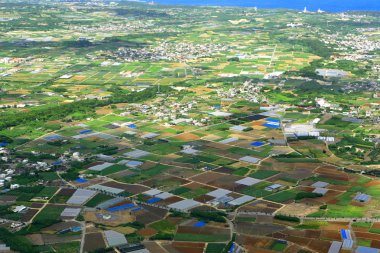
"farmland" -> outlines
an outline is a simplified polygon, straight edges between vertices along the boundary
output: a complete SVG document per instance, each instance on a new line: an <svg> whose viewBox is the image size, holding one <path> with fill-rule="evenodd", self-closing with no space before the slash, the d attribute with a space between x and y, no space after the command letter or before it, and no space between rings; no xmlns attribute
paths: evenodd
<svg viewBox="0 0 380 253"><path fill-rule="evenodd" d="M326 253L334 241L343 241L348 229L355 250L358 245L380 249L380 142L379 25L377 12L358 12L338 13L246 8L169 6L130 1L16 1L0 0L0 210L1 226L0 241L15 252L90 252L213 253L240 252Z"/></svg>

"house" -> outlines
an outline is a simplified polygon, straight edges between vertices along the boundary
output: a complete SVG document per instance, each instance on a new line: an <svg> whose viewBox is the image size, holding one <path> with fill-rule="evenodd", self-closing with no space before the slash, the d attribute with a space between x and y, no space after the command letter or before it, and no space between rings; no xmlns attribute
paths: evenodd
<svg viewBox="0 0 380 253"><path fill-rule="evenodd" d="M0 252L11 252L11 251L10 247L6 246L6 244L0 244Z"/></svg>
<svg viewBox="0 0 380 253"><path fill-rule="evenodd" d="M21 186L18 184L11 184L10 187L11 190L16 189L17 189Z"/></svg>
<svg viewBox="0 0 380 253"><path fill-rule="evenodd" d="M26 206L22 205L18 206L17 206L12 210L16 213L21 213L27 210L28 208Z"/></svg>
<svg viewBox="0 0 380 253"><path fill-rule="evenodd" d="M312 193L314 193L324 195L328 192L328 189L324 188L318 188L314 189Z"/></svg>
<svg viewBox="0 0 380 253"><path fill-rule="evenodd" d="M371 198L371 196L366 194L361 193L357 193L357 194L354 199L355 201L362 202L368 202Z"/></svg>
<svg viewBox="0 0 380 253"><path fill-rule="evenodd" d="M265 188L266 191L270 191L272 192L280 190L283 186L280 184L274 184L272 185L271 185Z"/></svg>

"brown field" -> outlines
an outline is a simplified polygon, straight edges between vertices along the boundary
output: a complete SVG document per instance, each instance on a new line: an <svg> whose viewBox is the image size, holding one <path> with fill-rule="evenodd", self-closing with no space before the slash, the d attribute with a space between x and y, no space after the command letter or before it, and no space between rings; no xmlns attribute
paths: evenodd
<svg viewBox="0 0 380 253"><path fill-rule="evenodd" d="M380 248L380 240L372 240L371 245L371 247L376 248Z"/></svg>
<svg viewBox="0 0 380 253"><path fill-rule="evenodd" d="M31 203L31 208L42 208L44 204L42 203L35 202Z"/></svg>
<svg viewBox="0 0 380 253"><path fill-rule="evenodd" d="M158 175L157 175L148 180L142 182L141 184L145 185L149 187L155 187L155 186L158 182L156 181L165 181L173 183L171 184L176 184L180 185L189 183L191 182L187 180L182 178L176 177L170 175L164 174L160 174Z"/></svg>
<svg viewBox="0 0 380 253"><path fill-rule="evenodd" d="M251 252L258 252L257 249L260 248L264 247L270 244L273 240L268 238L263 238L251 236L242 235L238 234L236 238L236 242L241 245L242 245L248 249L250 253ZM273 251L268 251L271 252Z"/></svg>
<svg viewBox="0 0 380 253"><path fill-rule="evenodd" d="M65 236L46 234L42 234L42 237L45 244L49 244L64 243L68 242L77 241L81 240L81 235L65 235Z"/></svg>
<svg viewBox="0 0 380 253"><path fill-rule="evenodd" d="M199 140L200 138L199 136L191 133L182 133L184 134L180 134L174 137L176 139L183 141L190 141Z"/></svg>
<svg viewBox="0 0 380 253"><path fill-rule="evenodd" d="M158 232L155 229L151 228L144 228L137 231L138 234L148 238L156 234Z"/></svg>
<svg viewBox="0 0 380 253"><path fill-rule="evenodd" d="M107 115L113 112L113 110L111 108L107 107L104 107L100 108L96 110L96 114L101 115Z"/></svg>
<svg viewBox="0 0 380 253"><path fill-rule="evenodd" d="M167 251L162 248L157 242L151 241L144 241L143 244L150 252L159 253L167 253Z"/></svg>
<svg viewBox="0 0 380 253"><path fill-rule="evenodd" d="M73 189L63 188L57 193L57 195L66 196L70 196L77 190Z"/></svg>
<svg viewBox="0 0 380 253"><path fill-rule="evenodd" d="M286 237L286 239L287 240L294 243L304 247L308 247L307 246L311 240L312 239L301 237L293 236L290 236Z"/></svg>
<svg viewBox="0 0 380 253"><path fill-rule="evenodd" d="M91 233L85 235L85 241L83 250L86 252L88 252L101 248L105 248L106 246L106 245L104 241L102 233Z"/></svg>
<svg viewBox="0 0 380 253"><path fill-rule="evenodd" d="M163 200L162 200L157 203L155 203L159 206L167 206L169 205L180 201L183 200L182 198L177 196L174 196L167 199Z"/></svg>
<svg viewBox="0 0 380 253"><path fill-rule="evenodd" d="M25 236L27 237L26 238L34 245L44 245L44 242L41 234L29 234Z"/></svg>
<svg viewBox="0 0 380 253"><path fill-rule="evenodd" d="M237 222L236 225L236 231L243 234L250 235L264 236L268 235L285 230L286 228L285 226L281 225L266 223L255 223L241 222Z"/></svg>
<svg viewBox="0 0 380 253"><path fill-rule="evenodd" d="M140 168L142 169L140 170L147 170L157 165L157 163L149 161L147 161L143 163Z"/></svg>
<svg viewBox="0 0 380 253"><path fill-rule="evenodd" d="M287 215L306 216L319 210L320 205L308 205L304 203L291 203L282 208L279 212L279 213Z"/></svg>
<svg viewBox="0 0 380 253"><path fill-rule="evenodd" d="M332 240L339 240L337 241L341 240L341 235L339 231L340 230L327 230L323 229L321 234L321 238L324 238Z"/></svg>
<svg viewBox="0 0 380 253"><path fill-rule="evenodd" d="M220 178L225 176L225 174L218 173L214 172L207 172L200 174L193 177L190 179L192 180L200 183L207 184L210 182L214 181Z"/></svg>
<svg viewBox="0 0 380 253"><path fill-rule="evenodd" d="M190 183L185 185L185 187L190 189L195 190L193 189L203 188L207 189L211 191L217 189L215 188L210 186L204 185L196 182L192 182Z"/></svg>
<svg viewBox="0 0 380 253"><path fill-rule="evenodd" d="M162 244L163 248L165 248L166 252L173 253L203 253L204 247L205 244L204 243L202 248L200 244L199 246L197 243L193 245L191 243L181 244L172 243L170 244Z"/></svg>
<svg viewBox="0 0 380 253"><path fill-rule="evenodd" d="M136 220L145 224L149 224L156 221L163 219L166 215L168 211L167 211L163 209L146 205L140 205L144 208L143 212L136 213Z"/></svg>
<svg viewBox="0 0 380 253"><path fill-rule="evenodd" d="M232 175L225 175L221 177L220 177L215 180L208 182L209 185L214 186L218 188L221 188L229 190L234 191L236 187L236 183L235 182L243 178L244 177Z"/></svg>
<svg viewBox="0 0 380 253"><path fill-rule="evenodd" d="M213 171L220 173L231 174L234 170L229 168L223 167L221 167Z"/></svg>
<svg viewBox="0 0 380 253"><path fill-rule="evenodd" d="M326 230L335 230L340 231L342 229L348 229L349 227L349 222L341 221L342 222L338 221L332 221L328 222L328 225L323 228Z"/></svg>
<svg viewBox="0 0 380 253"><path fill-rule="evenodd" d="M331 242L327 241L319 240L311 240L310 244L308 245L308 249L309 248L316 251L322 253L327 253L331 245Z"/></svg>
<svg viewBox="0 0 380 253"><path fill-rule="evenodd" d="M221 151L226 150L231 148L231 146L229 145L224 144L215 142L208 142L204 145L207 147L212 149L210 150L217 151Z"/></svg>
<svg viewBox="0 0 380 253"><path fill-rule="evenodd" d="M271 213L275 212L278 209L282 207L282 206L283 205L265 201L264 200L260 200L247 205L246 205L239 209L239 212L243 212L244 213L245 211L250 212L254 212Z"/></svg>
<svg viewBox="0 0 380 253"><path fill-rule="evenodd" d="M208 203L206 202L210 201L214 199L214 197L205 195L201 195L203 196L200 196L194 199L195 200L202 203Z"/></svg>
<svg viewBox="0 0 380 253"><path fill-rule="evenodd" d="M135 221L135 217L131 215L129 211L128 210L122 211L117 212L117 214L113 214L118 218L114 220L110 220L98 219L99 218L95 215L97 214L101 214L100 215L104 214L108 214L108 212L104 210L100 210L98 211L85 211L83 215L86 221L102 224L109 226L117 226L121 224L127 223Z"/></svg>
<svg viewBox="0 0 380 253"><path fill-rule="evenodd" d="M191 169L186 169L187 167L191 167L192 169L192 165L190 164L186 164L185 168L173 167L169 168L166 173L171 175L174 176L182 178L188 178L198 174L199 172L196 171Z"/></svg>
<svg viewBox="0 0 380 253"><path fill-rule="evenodd" d="M346 173L341 171L336 171L338 170L334 167L330 166L321 166L323 167L319 167L316 171L316 173L319 173L321 177L329 178L332 179L337 180L348 181L353 180L357 178L357 175L354 175Z"/></svg>
<svg viewBox="0 0 380 253"><path fill-rule="evenodd" d="M144 186L140 185L129 184L125 184L113 181L102 184L102 185L110 187L119 188L117 189L122 189L133 194L138 194L143 192L149 190L149 187Z"/></svg>
<svg viewBox="0 0 380 253"><path fill-rule="evenodd" d="M205 244L203 243L193 243L177 242L173 242L172 245L172 247L182 253L203 253L204 247L205 249Z"/></svg>
<svg viewBox="0 0 380 253"><path fill-rule="evenodd" d="M357 232L355 233L356 237L361 238L367 239L376 240L380 241L380 234L377 234L365 232Z"/></svg>
<svg viewBox="0 0 380 253"><path fill-rule="evenodd" d="M31 220L39 210L37 209L30 209L24 214L23 215L21 219L22 222L27 222Z"/></svg>
<svg viewBox="0 0 380 253"><path fill-rule="evenodd" d="M206 234L204 235L211 234L223 234L225 235L230 234L230 230L228 229L218 227L214 227L207 225L206 226L202 228L198 228L191 226L182 226L182 225L178 227L177 233L197 234Z"/></svg>

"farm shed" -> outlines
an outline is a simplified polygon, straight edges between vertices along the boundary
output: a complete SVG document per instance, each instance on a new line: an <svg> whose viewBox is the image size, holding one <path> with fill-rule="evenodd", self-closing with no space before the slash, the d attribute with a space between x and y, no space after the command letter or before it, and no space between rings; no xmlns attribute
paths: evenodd
<svg viewBox="0 0 380 253"><path fill-rule="evenodd" d="M105 163L99 164L88 168L89 170L94 171L102 171L107 168L112 166L115 164L106 162Z"/></svg>
<svg viewBox="0 0 380 253"><path fill-rule="evenodd" d="M113 194L119 194L125 191L122 189L115 188L101 185L97 184L97 185L90 186L89 188L94 190L108 193Z"/></svg>
<svg viewBox="0 0 380 253"><path fill-rule="evenodd" d="M329 249L328 253L339 253L342 246L342 242L337 241L333 241Z"/></svg>
<svg viewBox="0 0 380 253"><path fill-rule="evenodd" d="M68 207L66 208L62 211L61 215L60 215L62 219L72 219L76 218L79 214L81 210L81 208L72 208Z"/></svg>
<svg viewBox="0 0 380 253"><path fill-rule="evenodd" d="M240 125L236 125L231 127L230 126L229 130L236 131L243 131L249 127L242 126Z"/></svg>
<svg viewBox="0 0 380 253"><path fill-rule="evenodd" d="M255 199L256 198L249 196L245 195L241 197L240 197L229 202L228 203L229 205L236 206L241 205L245 203L249 202Z"/></svg>
<svg viewBox="0 0 380 253"><path fill-rule="evenodd" d="M67 200L67 204L80 205L84 204L84 203L96 194L96 191L89 190L83 189L77 189L71 197Z"/></svg>
<svg viewBox="0 0 380 253"><path fill-rule="evenodd" d="M219 142L223 144L228 144L236 141L240 139L239 138L233 137L232 138L228 138L221 141Z"/></svg>
<svg viewBox="0 0 380 253"><path fill-rule="evenodd" d="M124 153L125 156L133 158L138 158L146 156L150 154L150 152L145 151L136 149L136 150L130 152Z"/></svg>
<svg viewBox="0 0 380 253"><path fill-rule="evenodd" d="M168 206L169 208L178 210L183 211L189 211L187 210L191 209L200 205L200 203L196 201L190 199L186 199L172 204Z"/></svg>
<svg viewBox="0 0 380 253"><path fill-rule="evenodd" d="M255 164L259 162L260 160L261 159L249 156L246 156L241 158L238 160L245 162Z"/></svg>
<svg viewBox="0 0 380 253"><path fill-rule="evenodd" d="M153 197L163 192L157 189L152 189L147 191L146 191L142 193L142 194Z"/></svg>
<svg viewBox="0 0 380 253"><path fill-rule="evenodd" d="M248 186L251 186L256 184L260 182L261 182L261 180L249 177L245 177L247 178L244 178L235 182L237 184Z"/></svg>
<svg viewBox="0 0 380 253"><path fill-rule="evenodd" d="M318 188L324 188L328 186L329 184L330 183L319 181L311 185L311 187Z"/></svg>
<svg viewBox="0 0 380 253"><path fill-rule="evenodd" d="M357 194L354 199L355 201L364 202L368 202L371 198L371 196L366 194L361 193L357 193Z"/></svg>
<svg viewBox="0 0 380 253"><path fill-rule="evenodd" d="M122 245L128 244L128 243L124 235L115 231L109 230L108 230L104 232L104 235L108 244L109 247L114 247Z"/></svg>
<svg viewBox="0 0 380 253"><path fill-rule="evenodd" d="M141 138L146 139L152 139L157 137L161 135L157 133L148 133L143 135L142 134Z"/></svg>
<svg viewBox="0 0 380 253"><path fill-rule="evenodd" d="M311 193L314 193L324 195L328 192L328 189L322 188L317 188Z"/></svg>
<svg viewBox="0 0 380 253"><path fill-rule="evenodd" d="M212 197L219 198L225 196L230 193L231 193L231 191L223 189L219 189L215 190L211 192L207 193L207 195Z"/></svg>

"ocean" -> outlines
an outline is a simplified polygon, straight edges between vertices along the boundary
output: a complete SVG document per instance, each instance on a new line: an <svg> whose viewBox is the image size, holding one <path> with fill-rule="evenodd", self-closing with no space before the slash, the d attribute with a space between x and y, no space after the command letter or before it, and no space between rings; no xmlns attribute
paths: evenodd
<svg viewBox="0 0 380 253"><path fill-rule="evenodd" d="M277 8L283 8L290 9L303 10L305 6L310 11L315 11L319 9L330 12L340 12L360 10L375 11L380 11L380 0L158 0L154 1L159 4L180 5L214 6L225 6L248 7L255 7L268 9Z"/></svg>

